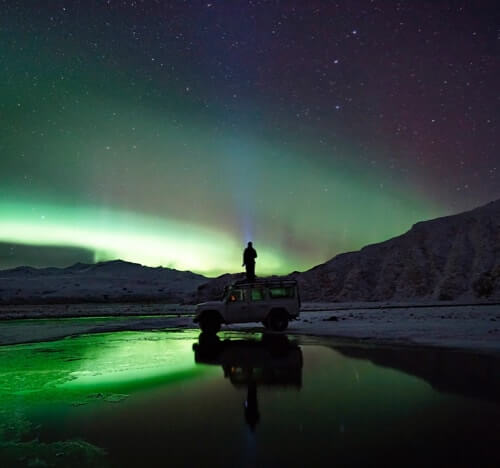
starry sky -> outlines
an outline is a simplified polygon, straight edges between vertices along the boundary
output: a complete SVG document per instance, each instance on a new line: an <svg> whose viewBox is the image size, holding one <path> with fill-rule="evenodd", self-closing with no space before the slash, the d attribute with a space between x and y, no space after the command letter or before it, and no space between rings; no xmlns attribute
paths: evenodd
<svg viewBox="0 0 500 468"><path fill-rule="evenodd" d="M463 211L500 197L498 153L500 10L496 0L468 1L298 0L156 1L57 1L43 2L2 0L0 26L0 265L66 266L77 261L92 262L119 258L152 266L160 265L212 275L241 270L241 251L250 239L258 251L257 275L304 270L339 254L404 233L415 222Z"/></svg>

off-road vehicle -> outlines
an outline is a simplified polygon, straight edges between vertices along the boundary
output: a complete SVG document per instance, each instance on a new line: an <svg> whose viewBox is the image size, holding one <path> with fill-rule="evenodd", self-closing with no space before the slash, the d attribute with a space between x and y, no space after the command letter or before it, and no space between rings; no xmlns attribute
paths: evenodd
<svg viewBox="0 0 500 468"><path fill-rule="evenodd" d="M288 279L259 279L252 282L244 281L237 281L226 287L222 300L201 303L196 306L196 312L194 320L204 332L215 333L219 331L222 324L257 322L262 322L266 328L275 331L282 331L286 329L290 320L295 320L299 316L300 308L300 299L297 281Z"/></svg>

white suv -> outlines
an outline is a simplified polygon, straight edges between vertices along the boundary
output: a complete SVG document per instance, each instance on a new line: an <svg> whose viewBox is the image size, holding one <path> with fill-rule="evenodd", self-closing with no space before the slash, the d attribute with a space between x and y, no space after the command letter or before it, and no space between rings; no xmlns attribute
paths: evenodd
<svg viewBox="0 0 500 468"><path fill-rule="evenodd" d="M204 332L216 333L220 330L221 324L256 322L262 322L268 328L274 331L282 331L287 328L289 320L295 320L300 314L300 297L296 280L263 279L251 282L245 281L237 281L225 288L224 295L221 301L213 301L201 303L196 306L196 312L194 320Z"/></svg>

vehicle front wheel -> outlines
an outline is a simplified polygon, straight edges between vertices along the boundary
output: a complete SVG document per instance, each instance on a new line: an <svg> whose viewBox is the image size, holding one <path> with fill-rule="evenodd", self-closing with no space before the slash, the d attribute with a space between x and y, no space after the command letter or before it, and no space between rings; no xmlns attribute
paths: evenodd
<svg viewBox="0 0 500 468"><path fill-rule="evenodd" d="M221 330L221 323L220 319L216 316L212 314L201 317L200 322L199 322L201 330L205 333L210 334L214 334Z"/></svg>
<svg viewBox="0 0 500 468"><path fill-rule="evenodd" d="M267 320L267 325L271 330L276 331L283 331L287 328L288 324L288 316L285 311L273 311L270 315Z"/></svg>

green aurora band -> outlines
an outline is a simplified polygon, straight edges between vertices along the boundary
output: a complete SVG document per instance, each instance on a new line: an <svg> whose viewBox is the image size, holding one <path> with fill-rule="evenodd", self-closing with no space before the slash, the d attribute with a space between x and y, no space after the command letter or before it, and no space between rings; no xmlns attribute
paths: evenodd
<svg viewBox="0 0 500 468"><path fill-rule="evenodd" d="M3 184L0 190L0 241L24 244L82 247L95 251L95 260L121 259L153 266L160 265L212 275L237 270L240 264L242 246L249 240L255 241L259 254L258 269L263 274L282 273L311 267L343 251L357 249L368 243L381 241L403 232L415 222L443 213L425 197L394 182L386 185L379 181L385 179L374 169L371 174L357 172L340 159L320 166L297 152L287 152L282 148L254 142L243 150L233 141L225 141L223 136L213 144L209 137L193 139L191 135L166 128L154 142L144 143L139 157L134 143L118 135L106 145L94 142L77 146L72 166L50 155L57 151L57 141L52 141L45 149L46 156L34 183L20 191L15 184ZM196 141L187 149L179 148L179 141ZM147 141L150 133L144 130L142 140ZM23 154L37 154L29 149Z"/></svg>
<svg viewBox="0 0 500 468"><path fill-rule="evenodd" d="M237 135L232 132L221 133L205 122L172 123L173 116L143 108L125 109L118 102L99 105L92 101L77 114L69 112L64 117L73 131L65 136L48 120L32 122L20 115L15 120L31 135L40 124L32 139L6 138L4 148L7 154L19 153L20 157L2 162L4 178L0 190L0 242L40 245L80 247L94 251L96 261L120 258L152 266L164 266L211 275L238 271L242 247L249 239L255 242L259 253L258 271L263 274L282 274L311 267L343 251L357 249L368 243L381 241L405 231L414 223L444 213L436 205L416 190L395 181L375 167L364 172L340 155L330 158L328 164L318 157L325 149L273 142L262 135L260 140L250 133ZM109 123L109 108L117 110ZM13 103L13 114L22 113Z"/></svg>
<svg viewBox="0 0 500 468"><path fill-rule="evenodd" d="M93 251L95 261L120 258L150 266L164 266L211 275L240 270L242 248L251 239L259 252L257 274L283 274L312 267L340 253L401 234L416 222L448 213L446 208L435 202L423 191L422 174L410 169L405 180L376 164L391 154L387 148L371 149L362 155L339 137L332 145L321 129L298 128L296 122L283 122L274 130L269 119L273 109L242 99L235 110L217 104L206 89L192 90L175 82L165 83L155 76L149 81L136 77L133 71L100 63L88 68L75 55L58 53L58 42L49 40L41 49L25 38L16 38L15 48L5 50L10 67L4 71L0 102L0 243L41 246L80 247ZM13 51L23 46L22 59ZM68 39L65 48L78 47Z"/></svg>

